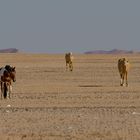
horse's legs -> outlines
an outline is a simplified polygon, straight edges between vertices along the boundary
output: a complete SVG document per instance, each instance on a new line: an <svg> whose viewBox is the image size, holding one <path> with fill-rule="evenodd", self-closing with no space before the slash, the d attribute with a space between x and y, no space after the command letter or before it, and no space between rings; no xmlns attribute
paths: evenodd
<svg viewBox="0 0 140 140"><path fill-rule="evenodd" d="M122 86L124 86L125 74L123 74L122 77Z"/></svg>
<svg viewBox="0 0 140 140"><path fill-rule="evenodd" d="M5 82L3 82L3 95L5 100L7 97L7 93L8 89L7 88L7 83Z"/></svg>
<svg viewBox="0 0 140 140"><path fill-rule="evenodd" d="M1 100L3 96L3 82L1 80Z"/></svg>
<svg viewBox="0 0 140 140"><path fill-rule="evenodd" d="M1 82L1 99L4 98L4 82Z"/></svg>
<svg viewBox="0 0 140 140"><path fill-rule="evenodd" d="M12 88L11 83L6 83L7 89L7 96L10 100L11 96Z"/></svg>
<svg viewBox="0 0 140 140"><path fill-rule="evenodd" d="M10 98L10 86L8 82L6 86L7 86L7 98L11 99Z"/></svg>
<svg viewBox="0 0 140 140"><path fill-rule="evenodd" d="M66 72L68 69L68 63L66 61Z"/></svg>
<svg viewBox="0 0 140 140"><path fill-rule="evenodd" d="M73 71L73 65L71 61L69 64L69 67L70 71Z"/></svg>
<svg viewBox="0 0 140 140"><path fill-rule="evenodd" d="M11 82L9 85L9 98L11 98L12 88Z"/></svg>
<svg viewBox="0 0 140 140"><path fill-rule="evenodd" d="M121 73L120 76L120 86L123 86L123 77Z"/></svg>
<svg viewBox="0 0 140 140"><path fill-rule="evenodd" d="M127 71L125 76L126 82L126 86L128 86L128 75Z"/></svg>

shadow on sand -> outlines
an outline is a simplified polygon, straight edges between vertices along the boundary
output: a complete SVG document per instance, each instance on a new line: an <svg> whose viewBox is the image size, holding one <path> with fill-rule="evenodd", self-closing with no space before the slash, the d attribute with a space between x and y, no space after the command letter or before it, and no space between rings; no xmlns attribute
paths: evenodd
<svg viewBox="0 0 140 140"><path fill-rule="evenodd" d="M79 85L79 87L104 87L101 85Z"/></svg>

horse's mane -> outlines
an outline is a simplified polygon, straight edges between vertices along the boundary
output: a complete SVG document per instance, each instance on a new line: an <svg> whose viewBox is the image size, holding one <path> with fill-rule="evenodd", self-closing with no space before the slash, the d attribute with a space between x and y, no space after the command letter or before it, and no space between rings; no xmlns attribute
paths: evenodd
<svg viewBox="0 0 140 140"><path fill-rule="evenodd" d="M12 67L10 65L6 65L5 68L8 72L11 72L12 71Z"/></svg>

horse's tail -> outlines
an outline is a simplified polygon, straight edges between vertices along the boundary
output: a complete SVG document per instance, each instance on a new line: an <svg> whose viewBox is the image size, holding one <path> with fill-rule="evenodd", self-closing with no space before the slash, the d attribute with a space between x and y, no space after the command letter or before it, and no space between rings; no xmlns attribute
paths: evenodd
<svg viewBox="0 0 140 140"><path fill-rule="evenodd" d="M8 97L7 96L7 92L8 90L6 82L4 82L4 98Z"/></svg>

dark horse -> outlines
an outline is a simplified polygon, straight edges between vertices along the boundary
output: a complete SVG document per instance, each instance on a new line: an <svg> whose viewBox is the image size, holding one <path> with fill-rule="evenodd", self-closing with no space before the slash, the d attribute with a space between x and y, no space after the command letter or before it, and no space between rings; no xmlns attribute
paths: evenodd
<svg viewBox="0 0 140 140"><path fill-rule="evenodd" d="M12 81L15 82L16 80L16 72L15 67L12 67L8 65L7 64L8 68L7 70L5 66L5 70L3 71L3 75L1 77L1 99L2 97L7 98L8 94L10 99L10 95L12 91Z"/></svg>

